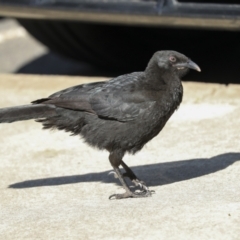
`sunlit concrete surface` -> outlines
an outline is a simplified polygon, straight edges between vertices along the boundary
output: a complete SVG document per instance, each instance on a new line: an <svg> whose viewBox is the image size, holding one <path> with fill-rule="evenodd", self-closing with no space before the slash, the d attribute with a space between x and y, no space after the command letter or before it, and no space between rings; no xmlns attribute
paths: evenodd
<svg viewBox="0 0 240 240"><path fill-rule="evenodd" d="M77 74L80 72L89 72L89 66L85 63L78 63L72 60L63 57L49 51L46 46L45 46L32 37L16 20L12 19L5 18L0 20L0 73L22 73L57 74L72 75Z"/></svg>
<svg viewBox="0 0 240 240"><path fill-rule="evenodd" d="M41 124L31 121L0 125L0 226L0 239L8 240L21 239L162 239L177 239L190 240L197 239L240 240L240 150L239 146L240 138L240 86L197 83L184 83L184 99L182 104L161 133L144 147L142 151L134 156L126 155L125 160L141 179L145 181L155 193L152 197L141 199L108 200L109 195L123 191L117 180L107 173L111 170L107 152L95 150L87 146L78 136L69 137L69 133L61 132L41 131ZM33 100L47 96L56 91L70 86L104 79L80 77L55 77L23 75L0 75L0 107L26 104Z"/></svg>

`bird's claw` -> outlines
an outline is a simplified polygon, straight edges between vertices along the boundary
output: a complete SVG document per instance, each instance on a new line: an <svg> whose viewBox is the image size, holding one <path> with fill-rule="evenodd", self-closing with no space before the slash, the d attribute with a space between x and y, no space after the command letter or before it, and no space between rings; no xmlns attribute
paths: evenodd
<svg viewBox="0 0 240 240"><path fill-rule="evenodd" d="M155 191L151 191L147 190L149 191L134 192L130 192L130 190L128 193L128 191L122 194L112 194L110 197L109 195L109 200L118 199L131 198L135 198L150 197L153 195L151 194Z"/></svg>
<svg viewBox="0 0 240 240"><path fill-rule="evenodd" d="M132 182L133 182L136 187L138 187L144 191L149 191L149 189L144 181L142 181L136 178L137 179L131 179L129 175L126 173L126 172L121 175L124 177L130 178ZM114 176L114 178L118 178L118 177L115 171L110 171L108 175L109 175L113 174Z"/></svg>
<svg viewBox="0 0 240 240"><path fill-rule="evenodd" d="M132 182L136 185L134 186L141 187L139 188L145 190L143 191L148 191L149 190L146 184L144 183L146 182L141 181L138 179L133 179Z"/></svg>
<svg viewBox="0 0 240 240"><path fill-rule="evenodd" d="M150 197L155 191L149 189L145 183L145 182L140 180L134 176L129 176L129 174L125 172L125 173L122 174L123 177L128 177L133 182L135 186L140 188L140 191L135 191L133 192L129 190L122 194L114 194L109 197L110 200L115 199L133 198ZM116 172L114 171L112 171L107 174L109 175L113 174L114 176L114 178L119 178Z"/></svg>
<svg viewBox="0 0 240 240"><path fill-rule="evenodd" d="M134 176L129 175L126 171L125 173L121 174L124 176L122 177L126 177L130 179L135 185L135 186L140 187L140 188L146 190L147 192L148 188L149 187L147 187L145 182L140 180Z"/></svg>

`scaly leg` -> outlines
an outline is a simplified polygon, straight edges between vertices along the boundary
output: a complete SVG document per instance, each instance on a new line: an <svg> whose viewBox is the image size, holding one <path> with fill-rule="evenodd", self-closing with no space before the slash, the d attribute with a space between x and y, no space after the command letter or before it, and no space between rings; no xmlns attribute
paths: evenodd
<svg viewBox="0 0 240 240"><path fill-rule="evenodd" d="M115 172L126 192L122 194L114 194L109 197L109 199L116 198L114 199L133 198L148 197L152 195L152 192L147 189L149 188L145 187L143 191L139 192L132 192L126 182L122 174L119 169L119 165L122 164L122 161L123 153L119 151L114 151L110 153L109 158L111 165L112 165ZM130 176L134 178L132 179L137 179L135 175L127 165L123 163L124 165L125 167L123 168L127 167L128 171L125 168L126 172L129 172Z"/></svg>
<svg viewBox="0 0 240 240"><path fill-rule="evenodd" d="M148 191L148 188L144 181L141 181L134 173L126 164L126 163L123 162L123 159L121 162L122 167L124 168L126 172L124 173L123 174L124 177L128 177L135 185L140 187L141 188L146 191Z"/></svg>

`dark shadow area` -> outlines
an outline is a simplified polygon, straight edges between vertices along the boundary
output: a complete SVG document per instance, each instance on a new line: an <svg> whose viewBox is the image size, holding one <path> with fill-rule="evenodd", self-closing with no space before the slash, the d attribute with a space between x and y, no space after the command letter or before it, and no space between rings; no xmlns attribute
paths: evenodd
<svg viewBox="0 0 240 240"><path fill-rule="evenodd" d="M41 56L25 64L25 65L18 69L16 73L25 74L37 74L54 75L85 76L116 76L120 74L120 72L113 71L101 69L88 63L79 61L75 61L59 55L52 52L48 52L48 53Z"/></svg>
<svg viewBox="0 0 240 240"><path fill-rule="evenodd" d="M55 52L59 53L70 58L60 57L57 59L55 54L50 53L32 61L19 69L17 73L48 74L59 74L97 76L114 76L135 71L143 71L154 52L160 50L175 50L184 54L189 57L199 65L202 70L200 74L193 71L184 79L186 80L208 82L216 82L225 84L230 83L239 83L240 69L239 62L240 46L239 42L240 36L240 32L196 29L177 29L158 27L143 27L129 26L107 25L73 22L49 21L36 21L22 20L20 21L34 37L49 47ZM57 30L53 35L52 31L53 29ZM99 66L99 68L93 67L94 66Z"/></svg>
<svg viewBox="0 0 240 240"><path fill-rule="evenodd" d="M201 68L202 72L198 73L194 71L190 71L186 77L182 80L188 81L211 82L227 84L232 83L240 83L240 67L238 61L238 57L240 53L240 49L236 51L233 50L232 53L229 54L226 49L222 49L220 52L210 53L209 52L205 54L195 53L195 57L191 57ZM120 70L102 69L90 64L90 63L74 61L64 57L51 52L37 58L18 69L16 73L25 74L35 74L58 75L81 76L105 76L110 78L118 76L129 72L124 72ZM240 43L238 47L240 48ZM181 52L185 52L184 50Z"/></svg>
<svg viewBox="0 0 240 240"><path fill-rule="evenodd" d="M231 165L235 162L240 160L240 153L226 153L207 159L194 159L177 161L173 162L152 164L132 167L131 168L136 174L139 178L144 180L148 186L159 186L161 185L170 184L181 181L188 180L210 174L224 169ZM98 182L111 183L115 181L112 175L108 175L109 171L103 171L105 172L94 173L90 173L82 175L78 175L59 177L47 178L43 179L27 180L22 182L11 184L9 188L19 189L23 188L27 188L49 186L63 185L68 184L72 184L84 182Z"/></svg>

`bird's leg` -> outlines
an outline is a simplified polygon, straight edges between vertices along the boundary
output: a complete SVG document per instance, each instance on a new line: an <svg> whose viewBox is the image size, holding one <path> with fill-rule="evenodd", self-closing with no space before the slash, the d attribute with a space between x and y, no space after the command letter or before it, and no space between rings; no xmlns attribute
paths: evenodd
<svg viewBox="0 0 240 240"><path fill-rule="evenodd" d="M148 190L148 189L141 192L132 192L126 182L122 174L119 169L119 165L121 164L123 155L124 155L122 152L118 151L114 151L110 153L109 158L111 164L124 189L126 190L126 192L122 194L114 194L109 197L109 199L115 198L116 199L131 198L135 198L146 197L151 196L151 191Z"/></svg>
<svg viewBox="0 0 240 240"><path fill-rule="evenodd" d="M125 161L124 163L122 159L121 164L123 168L124 168L126 172L124 174L123 172L123 177L128 177L135 185L140 187L142 189L146 191L148 191L148 188L144 181L141 181L134 173L126 164Z"/></svg>

